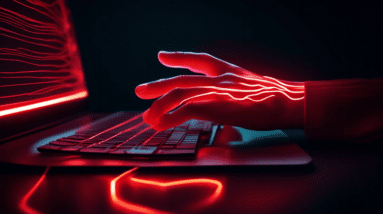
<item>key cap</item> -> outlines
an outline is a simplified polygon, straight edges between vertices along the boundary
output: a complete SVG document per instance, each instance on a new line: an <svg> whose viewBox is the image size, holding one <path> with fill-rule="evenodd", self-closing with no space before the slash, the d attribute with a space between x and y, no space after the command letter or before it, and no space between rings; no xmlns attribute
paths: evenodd
<svg viewBox="0 0 383 214"><path fill-rule="evenodd" d="M80 150L80 152L89 153L106 153L110 150L109 148L105 148L91 147L86 147L88 148L84 148Z"/></svg>
<svg viewBox="0 0 383 214"><path fill-rule="evenodd" d="M159 149L156 153L156 154L167 155L171 155L188 154L194 154L194 149Z"/></svg>
<svg viewBox="0 0 383 214"><path fill-rule="evenodd" d="M107 153L111 154L126 154L126 150L128 149L122 149L118 148L120 149L111 150Z"/></svg>
<svg viewBox="0 0 383 214"><path fill-rule="evenodd" d="M76 145L74 146L69 146L62 149L60 150L65 151L77 151L85 147L86 146Z"/></svg>
<svg viewBox="0 0 383 214"><path fill-rule="evenodd" d="M203 131L207 132L205 131L211 131L212 127L212 123L210 122L206 122L204 125Z"/></svg>
<svg viewBox="0 0 383 214"><path fill-rule="evenodd" d="M54 142L50 142L49 144L61 146L70 146L78 144L76 143L71 142L57 141L52 141Z"/></svg>
<svg viewBox="0 0 383 214"><path fill-rule="evenodd" d="M194 149L196 145L195 143L184 143L179 145L178 144L177 148L182 149Z"/></svg>
<svg viewBox="0 0 383 214"><path fill-rule="evenodd" d="M134 147L130 150L125 153L130 154L143 154L148 155L146 154L151 154L158 148L154 146L137 146L135 147Z"/></svg>

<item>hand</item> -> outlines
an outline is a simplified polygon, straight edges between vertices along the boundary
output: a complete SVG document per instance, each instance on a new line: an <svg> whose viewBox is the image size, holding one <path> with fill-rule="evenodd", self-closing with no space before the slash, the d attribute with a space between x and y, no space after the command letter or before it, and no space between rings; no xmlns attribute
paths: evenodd
<svg viewBox="0 0 383 214"><path fill-rule="evenodd" d="M178 125L190 119L210 120L223 124L238 126L249 129L264 130L291 128L303 128L304 115L304 83L282 81L269 77L257 75L244 69L204 53L166 52L159 52L158 57L160 62L166 66L176 68L186 68L196 73L200 73L205 75L182 75L167 79L163 79L137 86L135 90L137 96L143 99L151 99L158 98L149 109L145 111L143 117L145 122L151 124L155 130L164 130Z"/></svg>

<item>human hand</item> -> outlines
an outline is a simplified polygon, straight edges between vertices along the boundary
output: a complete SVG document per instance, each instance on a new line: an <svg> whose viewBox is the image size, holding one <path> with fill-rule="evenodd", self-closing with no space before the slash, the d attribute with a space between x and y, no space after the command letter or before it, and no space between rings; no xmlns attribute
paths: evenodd
<svg viewBox="0 0 383 214"><path fill-rule="evenodd" d="M289 128L303 128L304 115L304 82L290 82L278 80L270 77L261 76L207 54L203 53L159 52L158 59L165 66L176 68L186 68L196 73L200 73L205 75L182 75L167 79L163 79L137 86L135 90L137 96L143 99L151 99L158 98L143 115L144 121L152 125L155 130L164 130L178 125L190 119L210 120L223 124L238 126L249 129L260 130L265 130Z"/></svg>

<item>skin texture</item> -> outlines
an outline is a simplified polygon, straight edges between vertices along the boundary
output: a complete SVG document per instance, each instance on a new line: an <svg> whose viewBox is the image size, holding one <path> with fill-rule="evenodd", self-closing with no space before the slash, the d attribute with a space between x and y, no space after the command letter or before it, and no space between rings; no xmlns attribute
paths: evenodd
<svg viewBox="0 0 383 214"><path fill-rule="evenodd" d="M159 60L164 66L175 68L184 68L203 75L182 75L167 79L163 79L137 86L135 90L136 95L143 99L153 99L157 98L149 109L144 112L143 117L145 122L151 124L155 130L164 130L178 125L190 119L197 119L214 121L223 124L243 127L248 129L261 130L266 130L292 128L303 128L304 122L304 82L289 82L255 74L242 68L204 53L178 52L167 52L161 51L158 55Z"/></svg>

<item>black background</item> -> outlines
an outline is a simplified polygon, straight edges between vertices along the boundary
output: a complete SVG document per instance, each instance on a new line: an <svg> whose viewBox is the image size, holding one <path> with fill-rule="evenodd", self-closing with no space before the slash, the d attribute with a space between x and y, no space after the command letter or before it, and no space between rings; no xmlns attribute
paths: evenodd
<svg viewBox="0 0 383 214"><path fill-rule="evenodd" d="M378 3L371 1L356 2L352 1L333 1L329 2L313 0L299 1L181 1L164 0L160 1L82 0L68 0L68 5L71 10L77 35L90 94L89 101L89 108L96 111L143 110L149 107L152 101L141 100L134 95L134 87L141 83L182 74L191 74L188 70L168 68L160 64L157 59L157 53L161 50L172 51L205 52L259 74L294 81L321 80L353 78L374 78L381 77L382 64L380 60L381 44L379 30L381 22L378 22Z"/></svg>

